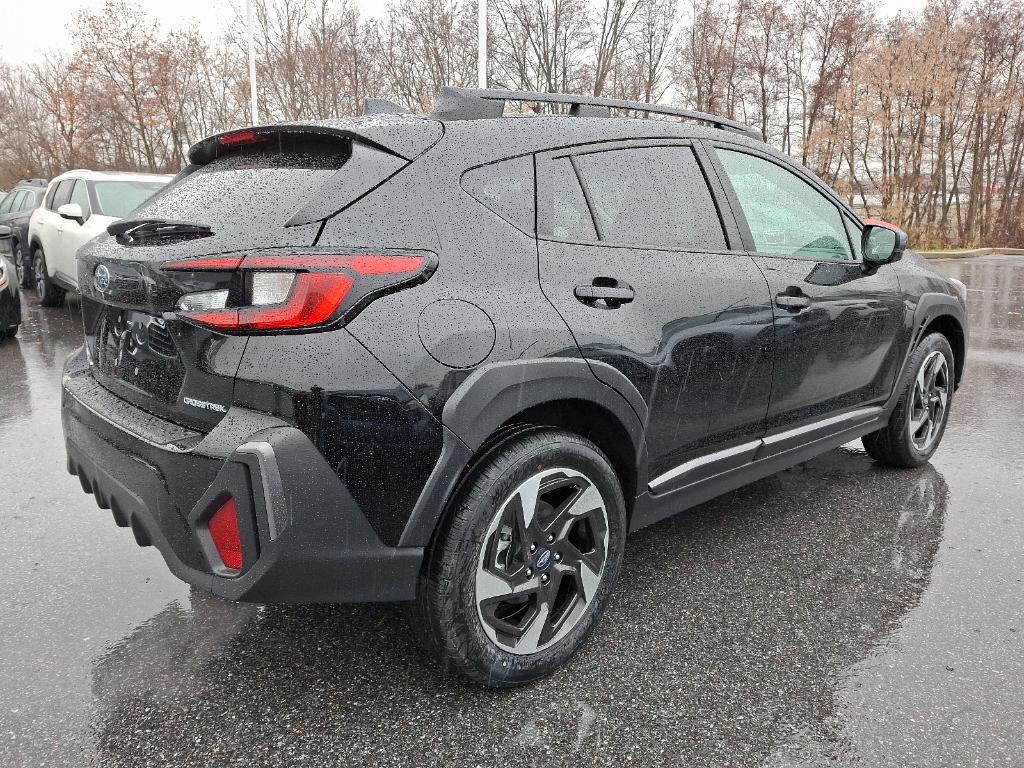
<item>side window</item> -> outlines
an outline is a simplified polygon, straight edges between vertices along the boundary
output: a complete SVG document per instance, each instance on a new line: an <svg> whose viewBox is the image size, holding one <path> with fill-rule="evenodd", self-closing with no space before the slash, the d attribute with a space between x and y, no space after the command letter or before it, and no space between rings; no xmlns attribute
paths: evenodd
<svg viewBox="0 0 1024 768"><path fill-rule="evenodd" d="M0 215L7 213L11 210L15 199L19 193L11 192L6 195L0 205Z"/></svg>
<svg viewBox="0 0 1024 768"><path fill-rule="evenodd" d="M49 210L53 210L54 206L53 201L57 188L60 184L51 184L48 188L44 200L44 207Z"/></svg>
<svg viewBox="0 0 1024 768"><path fill-rule="evenodd" d="M727 246L719 215L706 181L692 149L687 146L659 146L594 152L577 156L576 164L593 210L600 241L628 245L642 245L701 251L725 250Z"/></svg>
<svg viewBox="0 0 1024 768"><path fill-rule="evenodd" d="M717 153L735 192L753 238L758 253L816 260L853 260L853 256L842 215L836 205L795 174L774 163L753 155L737 151L717 149Z"/></svg>
<svg viewBox="0 0 1024 768"><path fill-rule="evenodd" d="M556 240L574 242L591 242L597 240L597 234L593 220L576 173L568 157L560 157L552 160L545 165L543 177L538 186L541 203L541 213L538 227L540 235Z"/></svg>
<svg viewBox="0 0 1024 768"><path fill-rule="evenodd" d="M534 166L532 154L473 168L463 174L461 183L466 192L503 219L524 232L533 233L535 226Z"/></svg>
<svg viewBox="0 0 1024 768"><path fill-rule="evenodd" d="M75 183L69 202L75 203L79 204L83 213L83 218L88 219L91 214L91 208L89 199L89 195L86 182L78 179Z"/></svg>
<svg viewBox="0 0 1024 768"><path fill-rule="evenodd" d="M25 190L20 190L13 193L13 199L9 210L12 214L18 212L22 209L22 204L26 197L27 193Z"/></svg>
<svg viewBox="0 0 1024 768"><path fill-rule="evenodd" d="M34 206L35 194L33 190L26 190L20 202L19 210L23 212L32 210Z"/></svg>
<svg viewBox="0 0 1024 768"><path fill-rule="evenodd" d="M72 178L60 182L54 195L52 202L52 208L55 210L70 201L71 193L75 182Z"/></svg>

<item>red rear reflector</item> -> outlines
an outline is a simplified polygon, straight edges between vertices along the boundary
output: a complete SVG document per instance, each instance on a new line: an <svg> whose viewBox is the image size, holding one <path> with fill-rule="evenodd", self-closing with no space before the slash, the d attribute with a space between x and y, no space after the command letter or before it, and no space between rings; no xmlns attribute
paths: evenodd
<svg viewBox="0 0 1024 768"><path fill-rule="evenodd" d="M229 568L240 571L243 562L241 542L239 532L236 504L234 498L229 498L210 518L208 522L208 528L215 547L224 565Z"/></svg>

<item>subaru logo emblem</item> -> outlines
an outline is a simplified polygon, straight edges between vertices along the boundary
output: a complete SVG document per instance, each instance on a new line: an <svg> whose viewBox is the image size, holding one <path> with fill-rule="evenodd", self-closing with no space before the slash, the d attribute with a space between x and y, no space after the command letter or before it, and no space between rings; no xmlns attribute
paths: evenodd
<svg viewBox="0 0 1024 768"><path fill-rule="evenodd" d="M94 272L94 283L97 290L101 292L105 291L109 287L111 276L109 270L106 266L101 264L102 265L97 266Z"/></svg>
<svg viewBox="0 0 1024 768"><path fill-rule="evenodd" d="M544 570L548 568L551 563L551 552L548 550L542 550L537 557L535 563L538 570Z"/></svg>

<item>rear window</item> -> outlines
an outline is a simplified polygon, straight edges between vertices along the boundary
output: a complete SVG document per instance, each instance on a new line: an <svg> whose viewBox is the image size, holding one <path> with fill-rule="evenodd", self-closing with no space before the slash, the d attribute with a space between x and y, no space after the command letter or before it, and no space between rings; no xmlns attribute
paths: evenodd
<svg viewBox="0 0 1024 768"><path fill-rule="evenodd" d="M530 233L534 231L534 170L532 154L490 164L469 170L463 176L461 182L464 189L473 197L496 214L523 232Z"/></svg>
<svg viewBox="0 0 1024 768"><path fill-rule="evenodd" d="M125 181L100 181L92 182L93 195L96 203L96 212L108 216L119 218L123 218L166 185L166 181Z"/></svg>
<svg viewBox="0 0 1024 768"><path fill-rule="evenodd" d="M253 145L220 157L182 177L138 210L136 215L186 220L209 225L217 231L251 229L254 221L263 226L283 226L298 211L316 200L318 191L336 174L349 157L349 143L345 141L323 142L306 140L300 143L273 140L271 149L265 144Z"/></svg>
<svg viewBox="0 0 1024 768"><path fill-rule="evenodd" d="M720 219L708 186L692 149L686 146L660 146L604 151L576 156L576 166L592 207L601 242L705 251L725 250L726 242Z"/></svg>

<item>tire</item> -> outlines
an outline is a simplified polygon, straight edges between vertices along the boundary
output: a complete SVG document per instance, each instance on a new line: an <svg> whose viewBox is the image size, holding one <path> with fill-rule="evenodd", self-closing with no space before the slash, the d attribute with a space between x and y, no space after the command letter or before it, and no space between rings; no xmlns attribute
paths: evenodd
<svg viewBox="0 0 1024 768"><path fill-rule="evenodd" d="M868 454L877 461L890 466L908 468L926 464L938 447L945 430L952 404L955 366L952 350L947 338L939 333L932 333L925 337L911 355L908 362L906 380L903 384L903 391L886 427L863 437L862 442Z"/></svg>
<svg viewBox="0 0 1024 768"><path fill-rule="evenodd" d="M626 513L620 483L609 461L594 444L575 434L552 430L541 430L511 438L483 457L451 503L428 554L412 609L413 623L428 654L442 665L480 683L497 687L519 686L553 673L577 651L603 611L621 567L626 529ZM516 514L532 505L533 515ZM537 498L535 504L522 504L523 498Z"/></svg>
<svg viewBox="0 0 1024 768"><path fill-rule="evenodd" d="M0 330L0 341L12 339L16 336L18 332L19 326L14 326L6 329Z"/></svg>
<svg viewBox="0 0 1024 768"><path fill-rule="evenodd" d="M45 258L42 249L37 247L33 253L33 277L40 304L46 307L55 307L61 305L65 297L65 291L52 282L47 272Z"/></svg>
<svg viewBox="0 0 1024 768"><path fill-rule="evenodd" d="M20 288L28 289L33 287L33 275L31 266L26 260L22 246L19 242L13 250L13 259L16 271L18 284Z"/></svg>

